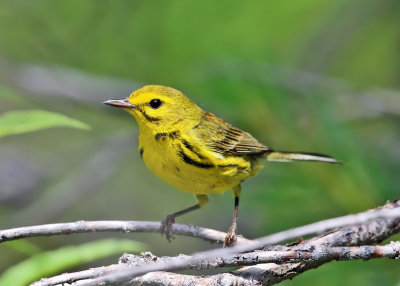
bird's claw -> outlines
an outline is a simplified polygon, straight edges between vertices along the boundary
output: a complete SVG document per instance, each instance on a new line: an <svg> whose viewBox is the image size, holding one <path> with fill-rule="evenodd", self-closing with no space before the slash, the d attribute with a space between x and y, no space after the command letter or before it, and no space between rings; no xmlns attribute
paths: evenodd
<svg viewBox="0 0 400 286"><path fill-rule="evenodd" d="M232 225L229 229L225 238L223 245L223 247L229 247L234 245L237 239L237 235L236 230L237 229L236 224L232 224Z"/></svg>
<svg viewBox="0 0 400 286"><path fill-rule="evenodd" d="M174 240L172 228L172 224L175 223L175 217L172 215L168 215L161 223L161 226L160 230L162 236L164 233L166 238L170 243L172 238Z"/></svg>

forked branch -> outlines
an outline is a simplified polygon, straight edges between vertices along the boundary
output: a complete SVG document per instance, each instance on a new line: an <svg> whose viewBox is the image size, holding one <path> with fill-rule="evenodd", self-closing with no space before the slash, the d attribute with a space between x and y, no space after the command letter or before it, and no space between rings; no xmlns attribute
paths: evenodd
<svg viewBox="0 0 400 286"><path fill-rule="evenodd" d="M185 284L187 282L198 284L216 285L222 281L244 285L253 285L258 284L269 285L292 278L309 269L317 267L332 260L366 259L384 257L399 258L399 241L380 246L374 245L400 231L400 200L396 200L376 209L354 215L346 216L319 222L272 235L247 243L242 243L232 248L224 249L217 249L188 256L158 258L151 255L139 256L124 255L119 264L75 273L65 274L35 282L34 286L54 285L73 282L73 285L172 285L180 281ZM179 274L170 272L186 269L199 269L224 267L228 266L245 266L235 271L209 276L196 276ZM278 242L322 231L327 232L319 236L287 246L271 245Z"/></svg>

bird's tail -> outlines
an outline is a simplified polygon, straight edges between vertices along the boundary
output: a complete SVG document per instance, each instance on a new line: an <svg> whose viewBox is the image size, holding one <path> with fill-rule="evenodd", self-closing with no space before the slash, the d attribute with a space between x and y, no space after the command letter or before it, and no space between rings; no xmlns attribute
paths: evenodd
<svg viewBox="0 0 400 286"><path fill-rule="evenodd" d="M273 151L269 151L271 152L266 153L266 159L269 161L285 162L298 161L306 161L323 162L337 164L341 164L343 163L337 160L332 157L320 154L313 153L295 152Z"/></svg>

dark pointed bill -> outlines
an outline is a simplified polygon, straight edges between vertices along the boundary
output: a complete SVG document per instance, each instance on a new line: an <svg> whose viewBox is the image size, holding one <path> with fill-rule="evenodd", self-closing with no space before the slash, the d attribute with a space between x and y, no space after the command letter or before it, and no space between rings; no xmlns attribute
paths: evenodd
<svg viewBox="0 0 400 286"><path fill-rule="evenodd" d="M123 99L119 100L108 100L103 102L104 104L116 107L123 108L132 109L136 107L136 106L132 104L127 100L129 99Z"/></svg>

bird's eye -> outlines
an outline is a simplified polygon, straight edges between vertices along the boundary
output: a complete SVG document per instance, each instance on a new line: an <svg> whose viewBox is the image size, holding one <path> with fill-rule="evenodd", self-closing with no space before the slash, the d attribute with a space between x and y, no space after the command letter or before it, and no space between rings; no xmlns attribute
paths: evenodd
<svg viewBox="0 0 400 286"><path fill-rule="evenodd" d="M158 109L162 104L161 100L159 99L153 99L149 102L149 106L154 109Z"/></svg>

